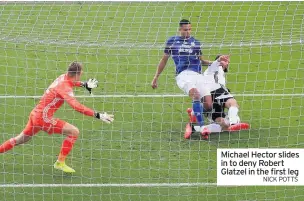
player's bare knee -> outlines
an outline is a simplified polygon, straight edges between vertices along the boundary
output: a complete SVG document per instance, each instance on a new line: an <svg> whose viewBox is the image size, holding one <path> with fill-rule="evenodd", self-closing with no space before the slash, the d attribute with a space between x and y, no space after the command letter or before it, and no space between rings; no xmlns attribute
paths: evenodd
<svg viewBox="0 0 304 201"><path fill-rule="evenodd" d="M200 99L200 95L199 91L195 88L192 88L189 92L189 96L193 99L191 100L199 101Z"/></svg>
<svg viewBox="0 0 304 201"><path fill-rule="evenodd" d="M71 129L69 135L71 136L78 137L80 132L79 133L79 129L75 127L76 128Z"/></svg>
<svg viewBox="0 0 304 201"><path fill-rule="evenodd" d="M16 145L22 144L27 142L33 137L31 136L25 135L24 133L20 133L19 135L15 137L16 143Z"/></svg>
<svg viewBox="0 0 304 201"><path fill-rule="evenodd" d="M206 102L205 105L206 110L212 110L212 103Z"/></svg>
<svg viewBox="0 0 304 201"><path fill-rule="evenodd" d="M225 104L226 107L229 108L233 106L235 107L239 107L239 105L237 103L236 99L232 98L231 98L227 100Z"/></svg>
<svg viewBox="0 0 304 201"><path fill-rule="evenodd" d="M78 137L79 135L79 129L73 125L72 125L68 123L66 123L63 128L62 133L64 135L69 136L73 136Z"/></svg>
<svg viewBox="0 0 304 201"><path fill-rule="evenodd" d="M204 101L203 106L205 112L209 112L212 111L212 103L211 105L205 102Z"/></svg>

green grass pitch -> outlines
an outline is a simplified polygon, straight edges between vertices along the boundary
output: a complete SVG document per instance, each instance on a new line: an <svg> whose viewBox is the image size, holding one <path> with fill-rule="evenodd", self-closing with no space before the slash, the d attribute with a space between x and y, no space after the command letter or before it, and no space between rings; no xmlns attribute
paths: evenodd
<svg viewBox="0 0 304 201"><path fill-rule="evenodd" d="M191 101L186 97L154 97L140 98L136 97L78 98L82 103L97 110L113 112L115 116L115 123L109 126L75 112L66 105L55 115L75 125L81 130L81 135L67 161L77 172L71 176L55 171L52 167L60 148L63 137L58 135L49 136L41 132L29 143L0 156L0 184L111 184L158 183L206 183L206 186L172 187L54 187L0 188L0 201L23 200L173 200L208 200L212 201L259 200L304 200L303 187L218 187L211 184L216 183L216 148L279 148L303 148L304 144L304 104L303 95L265 96L242 96L242 94L303 94L304 79L303 62L303 24L304 2L198 2L186 3L180 2L110 3L0 3L0 142L7 140L20 132L26 123L28 115L39 99L21 96L40 96L53 79L65 71L69 62L75 60L82 61L85 65L84 79L95 77L100 81L99 88L93 92L97 95L145 94L182 94L175 84L173 63L171 60L160 78L158 90L152 90L150 84L162 53L164 43L167 38L176 34L178 22L182 17L192 21L193 35L203 43L203 54L211 60L217 53L231 53L230 71L228 75L228 86L235 93L241 107L240 115L243 121L250 122L252 130L230 134L212 135L209 141L202 140L198 137L188 140L183 140L183 130L188 118L185 111ZM76 95L89 95L82 89L76 89ZM20 98L6 97L15 95Z"/></svg>

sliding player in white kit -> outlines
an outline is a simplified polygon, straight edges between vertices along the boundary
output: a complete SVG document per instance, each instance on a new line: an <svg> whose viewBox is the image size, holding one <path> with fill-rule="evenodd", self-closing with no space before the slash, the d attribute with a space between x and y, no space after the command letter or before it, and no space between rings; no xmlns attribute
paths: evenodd
<svg viewBox="0 0 304 201"><path fill-rule="evenodd" d="M211 113L207 113L208 119L210 120L211 124L204 126L211 132L233 131L244 130L249 129L250 125L247 123L241 123L238 115L239 107L237 102L226 87L226 83L225 72L228 72L228 66L230 61L229 56L225 55L219 56L218 55L216 59L212 64L208 66L203 75L205 81L206 87L210 89L213 102L213 108ZM198 130L198 132L201 128L198 129L196 125L196 119L190 107L187 110L190 120L190 121L186 126L184 138L188 139L194 131ZM225 108L229 109L228 110L228 115L225 114ZM203 138L208 139L204 135Z"/></svg>

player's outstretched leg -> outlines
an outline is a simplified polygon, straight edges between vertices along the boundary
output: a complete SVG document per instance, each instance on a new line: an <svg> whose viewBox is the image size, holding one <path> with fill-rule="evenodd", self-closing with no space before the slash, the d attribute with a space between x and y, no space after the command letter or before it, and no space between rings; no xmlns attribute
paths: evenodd
<svg viewBox="0 0 304 201"><path fill-rule="evenodd" d="M4 153L12 149L16 146L20 144L22 144L30 140L32 136L25 135L23 132L21 133L17 136L8 140L1 145L0 146L0 153Z"/></svg>
<svg viewBox="0 0 304 201"><path fill-rule="evenodd" d="M247 123L240 123L236 124L229 126L228 131L235 131L244 130L248 130L250 127L251 126Z"/></svg>
<svg viewBox="0 0 304 201"><path fill-rule="evenodd" d="M230 100L229 98L225 104L225 108L226 106L229 110L228 111L228 115L230 126L228 127L228 131L233 131L246 130L250 128L250 125L247 123L241 123L240 119L238 115L238 107L239 107L236 100L232 98Z"/></svg>
<svg viewBox="0 0 304 201"><path fill-rule="evenodd" d="M0 153L2 153L6 152L10 150L16 145L16 141L15 138L12 138L6 141L1 145L0 146Z"/></svg>
<svg viewBox="0 0 304 201"><path fill-rule="evenodd" d="M240 121L240 119L238 115L239 107L236 100L233 98L231 98L227 100L225 104L225 107L228 108L228 116L230 124L231 125L238 124Z"/></svg>
<svg viewBox="0 0 304 201"><path fill-rule="evenodd" d="M65 164L65 160L68 155L72 149L74 144L76 141L79 135L79 130L74 126L68 123L66 123L63 128L62 131L63 134L67 136L63 142L62 145L61 150L59 154L58 158L54 165L54 168L62 171L68 173L74 173L75 171L74 169L70 167Z"/></svg>

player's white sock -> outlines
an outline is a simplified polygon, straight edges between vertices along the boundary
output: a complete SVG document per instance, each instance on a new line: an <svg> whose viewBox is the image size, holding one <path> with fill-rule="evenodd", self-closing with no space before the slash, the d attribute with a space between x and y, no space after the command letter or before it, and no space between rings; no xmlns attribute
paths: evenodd
<svg viewBox="0 0 304 201"><path fill-rule="evenodd" d="M230 123L230 125L239 123L238 111L239 111L237 107L233 106L231 106L228 111L228 115Z"/></svg>
<svg viewBox="0 0 304 201"><path fill-rule="evenodd" d="M213 133L214 132L222 132L222 129L220 125L215 123L214 123L207 125L207 126L209 130L209 131Z"/></svg>
<svg viewBox="0 0 304 201"><path fill-rule="evenodd" d="M204 128L208 128L208 129L211 133L216 132L214 133L218 132L222 132L222 129L220 125L215 123L214 123L200 127L200 131L203 131Z"/></svg>

